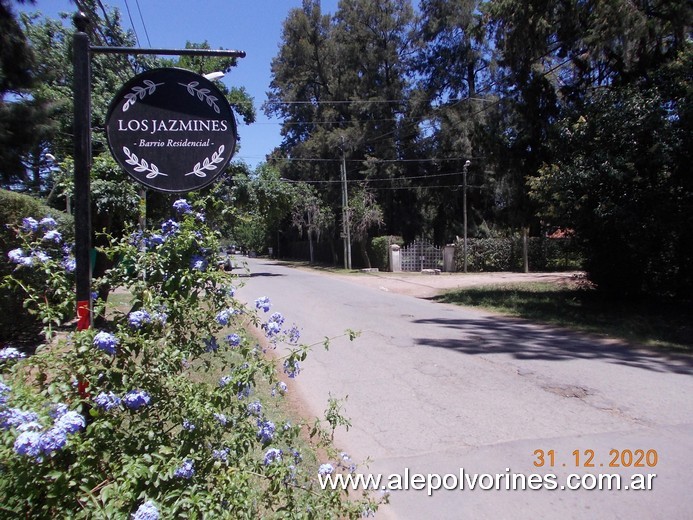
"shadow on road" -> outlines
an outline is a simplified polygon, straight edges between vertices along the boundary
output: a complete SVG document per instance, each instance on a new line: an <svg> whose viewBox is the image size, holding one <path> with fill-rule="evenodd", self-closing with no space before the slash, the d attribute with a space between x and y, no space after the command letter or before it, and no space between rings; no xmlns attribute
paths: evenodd
<svg viewBox="0 0 693 520"><path fill-rule="evenodd" d="M549 327L537 326L517 319L493 317L489 318L422 319L414 320L414 323L436 325L453 330L456 334L449 334L449 339L427 338L417 338L415 344L451 350L466 354L474 355L500 353L508 354L519 360L541 360L558 361L580 359L599 359L628 366L661 372L669 372L693 375L693 357L686 355L635 347L620 343L609 342L602 338Z"/></svg>

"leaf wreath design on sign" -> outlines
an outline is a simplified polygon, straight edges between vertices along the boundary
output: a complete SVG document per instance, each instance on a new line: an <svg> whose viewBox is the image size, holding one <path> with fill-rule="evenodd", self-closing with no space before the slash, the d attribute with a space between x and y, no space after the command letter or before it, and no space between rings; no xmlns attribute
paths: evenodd
<svg viewBox="0 0 693 520"><path fill-rule="evenodd" d="M147 94L151 95L155 92L157 87L162 85L165 83L155 83L150 80L144 80L143 82L147 87L133 86L132 89L133 92L125 95L126 101L122 108L123 112L127 111L131 106L135 104L138 98L143 99Z"/></svg>
<svg viewBox="0 0 693 520"><path fill-rule="evenodd" d="M192 171L185 175L195 175L199 177L206 177L207 173L204 173L204 170L214 170L217 168L216 164L222 162L223 160L222 154L224 150L224 145L221 145L218 151L213 154L211 158L205 158L203 163L198 162Z"/></svg>
<svg viewBox="0 0 693 520"><path fill-rule="evenodd" d="M128 158L126 162L131 165L136 166L134 171L141 172L149 172L146 176L147 179L151 179L155 178L160 175L167 176L167 174L159 171L158 167L153 163L149 164L145 159L140 159L126 147L124 145L123 151Z"/></svg>
<svg viewBox="0 0 693 520"><path fill-rule="evenodd" d="M195 96L201 101L206 101L209 106L213 107L216 113L220 113L220 110L216 103L218 98L209 94L209 89L200 88L200 89L194 88L199 85L199 82L195 81L188 84L179 83L179 85L184 86L191 95L195 97Z"/></svg>

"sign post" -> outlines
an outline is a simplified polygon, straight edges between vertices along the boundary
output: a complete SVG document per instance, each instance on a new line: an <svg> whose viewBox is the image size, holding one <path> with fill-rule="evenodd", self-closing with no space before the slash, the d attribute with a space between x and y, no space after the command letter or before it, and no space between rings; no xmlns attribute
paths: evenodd
<svg viewBox="0 0 693 520"><path fill-rule="evenodd" d="M138 76L126 84L111 105L108 128L109 144L116 159L131 176L146 186L165 192L178 193L202 188L215 180L233 155L236 141L235 119L226 99L213 84L201 76L181 69L156 69ZM88 329L92 324L91 267L90 256L92 228L91 223L90 170L91 166L91 54L128 54L217 56L242 58L246 55L244 51L199 49L147 49L91 46L86 32L89 22L88 17L80 11L73 18L77 30L73 37L74 97L74 160L76 289L78 330ZM180 164L154 152L159 147L169 153L175 149L184 150L185 159ZM190 96L182 111L174 107L181 97ZM163 145L141 145L162 141ZM132 117L122 116L129 111ZM145 119L148 130L143 129Z"/></svg>

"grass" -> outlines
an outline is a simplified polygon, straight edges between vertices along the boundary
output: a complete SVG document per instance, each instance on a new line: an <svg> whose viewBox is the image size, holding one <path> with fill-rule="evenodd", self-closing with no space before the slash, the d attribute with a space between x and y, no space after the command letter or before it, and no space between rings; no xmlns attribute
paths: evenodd
<svg viewBox="0 0 693 520"><path fill-rule="evenodd" d="M556 284L541 282L474 287L447 292L437 297L438 301L482 308L508 315L623 339L632 343L689 352L693 351L693 310L692 306L654 301L628 301L607 299L592 288L581 288L574 285Z"/></svg>

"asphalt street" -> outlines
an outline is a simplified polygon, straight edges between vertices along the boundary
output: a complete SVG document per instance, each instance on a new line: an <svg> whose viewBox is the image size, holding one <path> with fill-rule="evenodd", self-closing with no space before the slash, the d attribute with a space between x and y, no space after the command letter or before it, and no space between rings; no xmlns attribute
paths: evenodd
<svg viewBox="0 0 693 520"><path fill-rule="evenodd" d="M693 502L690 486L693 442L693 364L689 357L658 354L598 338L364 286L344 278L304 270L262 259L246 259L251 273L238 295L249 302L260 296L269 296L274 310L302 329L302 342L320 344L326 336L336 336L351 328L362 332L353 344L343 337L334 341L329 351L316 346L289 389L301 398L310 415L322 416L330 396L347 397L344 410L354 426L347 432L338 430L336 444L356 460L371 460L359 470L365 473L383 474L384 482L399 482L390 475L409 475L409 490L392 490L390 504L377 514L379 518L418 519L626 518L631 519L692 518ZM618 474L630 489L572 490L564 484L594 486L602 474ZM413 489L412 474L444 476L440 489L433 492ZM638 473L651 483L652 490L632 490L631 476ZM507 489L520 486L523 478L527 489ZM548 489L555 475L556 489Z"/></svg>

